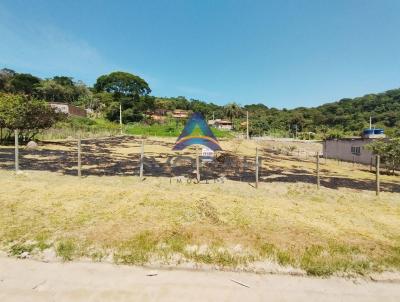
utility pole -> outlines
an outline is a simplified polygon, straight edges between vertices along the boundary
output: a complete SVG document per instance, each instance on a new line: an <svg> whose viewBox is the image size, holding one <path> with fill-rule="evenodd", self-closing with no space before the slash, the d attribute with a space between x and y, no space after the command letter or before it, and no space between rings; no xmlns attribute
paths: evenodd
<svg viewBox="0 0 400 302"><path fill-rule="evenodd" d="M372 118L370 115L369 125L370 124L369 128L371 131L372 127Z"/></svg>
<svg viewBox="0 0 400 302"><path fill-rule="evenodd" d="M121 136L123 134L122 123L122 105L120 101L119 112L120 128L120 132Z"/></svg>
<svg viewBox="0 0 400 302"><path fill-rule="evenodd" d="M320 164L319 162L320 156L318 151L316 154L316 166L317 182L317 189L320 189Z"/></svg>
<svg viewBox="0 0 400 302"><path fill-rule="evenodd" d="M248 141L249 139L249 113L250 112L246 111L246 121L247 129L247 133L246 137Z"/></svg>

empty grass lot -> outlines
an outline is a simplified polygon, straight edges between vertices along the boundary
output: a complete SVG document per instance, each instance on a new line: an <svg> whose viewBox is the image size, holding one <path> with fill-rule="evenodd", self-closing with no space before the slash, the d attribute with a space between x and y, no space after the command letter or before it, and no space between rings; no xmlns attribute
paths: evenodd
<svg viewBox="0 0 400 302"><path fill-rule="evenodd" d="M40 255L43 251L54 250L58 257L66 261L87 257L97 261L111 261L128 264L174 264L210 265L228 269L252 267L256 264L270 262L301 269L312 275L359 274L387 270L400 271L400 208L399 177L382 175L382 194L378 199L373 190L374 175L365 168L330 161L321 164L321 190L316 190L313 161L262 151L263 160L259 188L251 186L252 178L241 181L226 176L223 182L210 180L208 184L179 183L175 178L147 175L143 182L136 176L100 176L94 172L91 176L89 165L82 179L68 173L28 170L17 175L5 166L0 172L0 249L16 257L27 251L30 255ZM241 155L253 155L255 146L269 148L266 143L225 141L222 148ZM112 146L109 150L123 156L127 146L139 149L139 140L120 148ZM146 151L170 150L154 142ZM26 163L29 159L29 154L22 152ZM56 146L65 153L69 147ZM40 150L45 151L54 147L41 146Z"/></svg>

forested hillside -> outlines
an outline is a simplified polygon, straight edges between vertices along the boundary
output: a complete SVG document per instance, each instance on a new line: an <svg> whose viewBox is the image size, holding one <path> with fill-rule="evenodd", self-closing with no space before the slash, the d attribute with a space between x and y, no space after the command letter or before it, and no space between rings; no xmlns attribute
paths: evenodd
<svg viewBox="0 0 400 302"><path fill-rule="evenodd" d="M369 118L372 117L373 126L384 128L388 134L394 135L400 127L400 88L377 94L370 94L352 99L346 98L336 102L326 104L313 108L298 108L290 110L279 110L272 108L268 108L263 104L245 106L245 109L251 111L253 116L257 116L257 128L262 128L266 131L274 129L286 129L298 127L299 131L309 132L340 134L340 133L353 134L357 134L364 128L369 126Z"/></svg>
<svg viewBox="0 0 400 302"><path fill-rule="evenodd" d="M400 127L400 89L396 89L377 94L370 94L352 99L346 98L336 102L326 104L313 108L278 109L259 104L241 106L233 102L222 106L200 100L188 99L183 96L173 97L160 97L151 95L151 89L146 81L135 75L123 72L114 72L110 74L100 76L93 87L89 87L81 82L65 76L58 76L48 79L42 79L33 75L21 73L8 69L1 69L0 74L0 92L23 95L42 100L71 103L84 108L92 109L95 117L103 117L111 121L117 121L119 117L119 105L122 104L122 115L124 123L140 122L145 123L153 123L146 114L157 109L182 109L200 112L209 119L213 117L230 119L234 122L236 131L244 130L241 124L245 119L245 112L249 110L250 122L250 131L252 135L275 134L286 136L296 133L300 136L316 136L320 137L350 135L358 134L363 128L367 127L371 115L374 126L384 128L387 134L394 136Z"/></svg>

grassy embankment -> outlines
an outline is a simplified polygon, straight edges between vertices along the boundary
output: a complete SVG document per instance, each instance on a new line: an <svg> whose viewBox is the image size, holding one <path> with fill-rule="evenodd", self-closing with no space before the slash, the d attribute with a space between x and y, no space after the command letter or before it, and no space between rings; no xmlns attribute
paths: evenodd
<svg viewBox="0 0 400 302"><path fill-rule="evenodd" d="M104 119L95 119L72 117L65 122L59 123L54 127L45 131L38 135L38 138L43 140L60 139L65 139L69 137L75 138L79 134L83 137L103 137L119 135L120 133L120 125ZM162 124L157 124L148 125L141 123L127 124L123 126L123 133L129 135L137 135L163 137L178 137L183 129L184 125L173 122ZM229 138L233 136L232 132L219 130L214 128L212 128L214 135L219 138Z"/></svg>
<svg viewBox="0 0 400 302"><path fill-rule="evenodd" d="M143 183L137 177L90 177L80 180L72 176L56 176L46 172L37 172L16 176L9 172L0 172L2 177L0 219L0 243L2 248L17 256L24 251L32 252L51 247L66 261L85 256L99 261L111 255L116 263L141 264L152 262L177 262L192 261L198 263L214 264L224 267L236 267L256 261L273 260L282 265L290 265L301 268L314 275L327 275L337 272L365 273L385 269L400 269L400 231L398 194L384 193L380 200L371 193L357 193L349 191L325 189L318 191L312 185L298 184L262 184L257 192L245 183L226 182L222 184L197 185L191 184L170 184L167 178L152 178Z"/></svg>
<svg viewBox="0 0 400 302"><path fill-rule="evenodd" d="M90 176L80 179L76 177L46 172L30 171L17 175L9 171L1 171L0 204L0 248L18 257L24 250L34 254L48 248L54 249L60 258L70 260L82 257L90 257L95 260L112 259L117 263L137 264L190 262L216 265L227 268L247 266L258 261L274 261L284 266L298 267L313 275L327 275L337 272L364 274L373 271L400 269L400 193L383 192L378 199L369 186L373 181L373 174L353 167L349 164L338 164L330 161L322 166L323 187L318 191L313 184L303 182L300 174L313 175L314 163L295 160L285 156L276 156L263 162L263 169L272 173L263 177L259 189L253 189L248 183L228 180L223 183L197 184L170 182L168 177L148 177L144 182L133 176ZM255 142L222 141L223 149L250 155L254 153ZM337 189L329 189L323 184L330 184L326 176L342 178ZM399 183L398 177L383 175L382 183ZM298 182L273 181L275 177L299 177ZM119 149L114 147L109 151L121 154L133 148L125 144ZM153 145L147 149L168 152L168 147ZM356 189L352 183L366 183L366 189Z"/></svg>
<svg viewBox="0 0 400 302"><path fill-rule="evenodd" d="M175 123L165 124L160 124L146 125L139 123L134 124L130 124L126 125L125 130L125 134L138 135L142 135L160 137L178 137L181 133L184 127L185 126L181 124L175 125ZM218 138L228 138L233 137L232 132L228 131L220 130L215 128L211 128L214 135Z"/></svg>

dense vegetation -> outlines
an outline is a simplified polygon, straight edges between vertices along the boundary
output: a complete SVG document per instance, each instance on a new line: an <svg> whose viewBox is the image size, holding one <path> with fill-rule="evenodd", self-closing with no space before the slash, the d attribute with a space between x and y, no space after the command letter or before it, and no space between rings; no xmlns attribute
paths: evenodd
<svg viewBox="0 0 400 302"><path fill-rule="evenodd" d="M224 118L232 120L237 131L244 131L245 112L249 111L250 121L250 135L277 134L283 136L294 136L308 138L317 137L321 138L332 137L339 137L345 135L358 135L363 128L367 127L371 115L374 126L384 128L387 134L391 136L397 135L400 124L400 89L392 90L377 94L371 94L352 99L346 99L312 108L279 109L270 108L263 104L246 105L242 107L233 102L224 106L193 99L188 99L182 96L174 97L159 97L150 95L151 89L145 80L135 75L124 72L115 72L99 77L93 87L87 87L84 83L65 76L58 76L48 79L42 79L29 74L18 73L9 69L1 69L0 74L0 92L27 95L39 99L50 101L64 102L91 109L94 117L100 117L113 121L119 121L119 106L122 105L122 117L124 124L134 123L136 125L151 125L155 123L145 114L158 109L181 109L200 112L207 118Z"/></svg>
<svg viewBox="0 0 400 302"><path fill-rule="evenodd" d="M374 143L369 144L368 148L373 151L374 154L380 155L381 161L387 169L389 171L394 175L396 170L400 169L400 138L396 138L386 141L379 140L372 142Z"/></svg>
<svg viewBox="0 0 400 302"><path fill-rule="evenodd" d="M51 127L55 124L65 119L65 114L54 111L45 101L36 99L28 96L22 95L8 94L0 93L0 144L4 141L8 141L11 135L13 135L13 130L20 130L18 135L22 141L28 141L38 134L40 130L47 129Z"/></svg>

